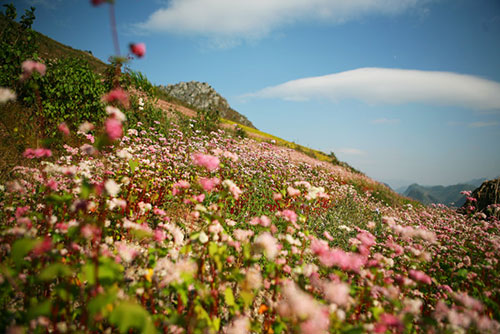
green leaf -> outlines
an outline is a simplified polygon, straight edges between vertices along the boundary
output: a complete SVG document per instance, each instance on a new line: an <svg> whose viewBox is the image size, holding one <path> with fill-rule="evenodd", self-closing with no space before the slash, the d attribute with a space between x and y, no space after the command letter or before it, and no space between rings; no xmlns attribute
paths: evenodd
<svg viewBox="0 0 500 334"><path fill-rule="evenodd" d="M49 281L54 279L58 277L63 277L70 276L71 274L71 270L68 266L61 263L53 263L43 269L39 276L39 279L45 281Z"/></svg>
<svg viewBox="0 0 500 334"><path fill-rule="evenodd" d="M132 175L134 173L139 164L139 160L137 159L133 159L135 160L130 159L128 162Z"/></svg>
<svg viewBox="0 0 500 334"><path fill-rule="evenodd" d="M140 333L147 334L154 334L157 332L153 322L149 313L141 306L133 302L125 301L117 305L110 315L109 320L110 322L118 327L120 333L126 333L133 328L138 329Z"/></svg>
<svg viewBox="0 0 500 334"><path fill-rule="evenodd" d="M252 303L253 302L254 294L250 291L243 290L242 292L241 290L240 296L244 303L245 307L249 307Z"/></svg>
<svg viewBox="0 0 500 334"><path fill-rule="evenodd" d="M227 306L233 306L235 305L235 301L233 293L231 288L229 287L227 287L224 292L224 298Z"/></svg>
<svg viewBox="0 0 500 334"><path fill-rule="evenodd" d="M365 331L363 327L351 327L353 328L346 329L341 332L344 334L363 334Z"/></svg>
<svg viewBox="0 0 500 334"><path fill-rule="evenodd" d="M99 282L102 284L110 284L116 281L121 278L121 274L123 270L123 267L115 262L111 259L106 257L102 257L99 259L98 274ZM83 267L79 277L83 281L87 281L90 285L94 285L96 283L95 276L95 264L91 262L87 262Z"/></svg>
<svg viewBox="0 0 500 334"><path fill-rule="evenodd" d="M50 316L51 312L51 301L52 300L48 299L44 301L31 306L28 311L28 315L27 316L29 320L36 318L40 316Z"/></svg>
<svg viewBox="0 0 500 334"><path fill-rule="evenodd" d="M39 242L38 240L24 238L24 239L17 240L12 246L11 257L16 266L18 266L22 263L24 258Z"/></svg>

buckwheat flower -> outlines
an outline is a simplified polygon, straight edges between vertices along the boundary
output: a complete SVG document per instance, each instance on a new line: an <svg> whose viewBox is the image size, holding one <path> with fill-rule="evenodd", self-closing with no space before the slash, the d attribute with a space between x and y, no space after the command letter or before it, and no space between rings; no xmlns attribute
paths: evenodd
<svg viewBox="0 0 500 334"><path fill-rule="evenodd" d="M239 158L237 157L239 156L231 152L227 151L226 150L223 154L223 156L227 158L232 160L233 162L237 162Z"/></svg>
<svg viewBox="0 0 500 334"><path fill-rule="evenodd" d="M342 307L348 306L350 297L349 292L350 294L350 286L347 284L342 282L336 283L338 282L324 282L322 288L322 289L326 299L331 303L333 303L339 306L344 306Z"/></svg>
<svg viewBox="0 0 500 334"><path fill-rule="evenodd" d="M404 309L403 307L404 312L406 312L415 315L420 315L423 303L423 301L422 300L418 298L414 299L409 298L405 298L403 301Z"/></svg>
<svg viewBox="0 0 500 334"><path fill-rule="evenodd" d="M133 158L133 155L125 148L121 150L118 150L116 153L118 157L125 160L129 160Z"/></svg>
<svg viewBox="0 0 500 334"><path fill-rule="evenodd" d="M194 153L192 157L193 163L196 165L201 166L212 172L213 171L217 170L219 167L220 162L219 158L216 157L211 155L207 155L202 153Z"/></svg>
<svg viewBox="0 0 500 334"><path fill-rule="evenodd" d="M325 230L323 234L324 237L330 241L333 241L334 239L329 232Z"/></svg>
<svg viewBox="0 0 500 334"><path fill-rule="evenodd" d="M105 182L104 187L105 189L108 194L112 197L116 197L120 190L120 185L118 185L113 179L109 179Z"/></svg>
<svg viewBox="0 0 500 334"><path fill-rule="evenodd" d="M94 125L91 123L87 121L86 121L81 124L80 125L78 131L84 134L85 134L94 129Z"/></svg>
<svg viewBox="0 0 500 334"><path fill-rule="evenodd" d="M280 214L282 218L292 223L296 223L297 219L297 214L293 211L288 209L284 209Z"/></svg>
<svg viewBox="0 0 500 334"><path fill-rule="evenodd" d="M140 58L144 56L146 51L146 47L144 43L131 43L129 46L130 50L132 53Z"/></svg>
<svg viewBox="0 0 500 334"><path fill-rule="evenodd" d="M58 130L66 136L68 136L70 133L70 131L66 123L64 122L63 122L58 125Z"/></svg>
<svg viewBox="0 0 500 334"><path fill-rule="evenodd" d="M128 245L125 241L120 241L116 243L115 242L116 248L121 259L127 263L129 263L133 261L139 254L137 247Z"/></svg>
<svg viewBox="0 0 500 334"><path fill-rule="evenodd" d="M121 104L125 107L127 108L129 105L128 95L124 90L120 88L112 89L109 93L105 94L102 98L103 102L111 103L115 101L119 102Z"/></svg>
<svg viewBox="0 0 500 334"><path fill-rule="evenodd" d="M257 269L259 268L252 267L247 271L244 282L243 283L243 288L247 290L258 289L262 286L262 277L261 272Z"/></svg>
<svg viewBox="0 0 500 334"><path fill-rule="evenodd" d="M15 92L8 88L0 87L0 104L3 104L9 101L14 100L16 99L16 95Z"/></svg>
<svg viewBox="0 0 500 334"><path fill-rule="evenodd" d="M239 316L239 317L232 321L232 323L226 327L226 329L223 333L230 334L248 334L250 329L250 323L248 318L244 316Z"/></svg>
<svg viewBox="0 0 500 334"><path fill-rule="evenodd" d="M301 191L290 186L287 188L287 192L290 197L294 197L299 196L301 192L299 192Z"/></svg>
<svg viewBox="0 0 500 334"><path fill-rule="evenodd" d="M114 118L108 118L105 122L105 127L106 133L111 141L118 140L121 136L122 138L123 132L122 123L118 120Z"/></svg>
<svg viewBox="0 0 500 334"><path fill-rule="evenodd" d="M254 246L258 249L264 250L265 254L268 259L273 260L277 255L279 250L278 247L278 243L274 237L268 232L264 232L255 238L254 242Z"/></svg>
<svg viewBox="0 0 500 334"><path fill-rule="evenodd" d="M23 81L27 79L31 76L33 72L38 72L41 76L45 75L46 71L46 65L42 63L36 62L32 60L27 60L23 62L21 66L23 71L21 77L19 78Z"/></svg>
<svg viewBox="0 0 500 334"><path fill-rule="evenodd" d="M138 101L138 105L139 105L138 109L141 111L144 110L144 101L142 97L140 97ZM161 141L161 138L160 139Z"/></svg>
<svg viewBox="0 0 500 334"><path fill-rule="evenodd" d="M198 240L199 238L199 241L203 244L207 242L208 242L209 239L207 234L203 231L199 234Z"/></svg>
<svg viewBox="0 0 500 334"><path fill-rule="evenodd" d="M426 284L430 284L432 283L432 279L428 275L421 271L411 269L409 272L409 277L418 282Z"/></svg>
<svg viewBox="0 0 500 334"><path fill-rule="evenodd" d="M199 183L205 191L210 192L219 184L220 184L220 179L215 177L213 178L200 178L198 182L200 182Z"/></svg>
<svg viewBox="0 0 500 334"><path fill-rule="evenodd" d="M111 106L106 106L106 113L112 117L113 117L122 122L124 122L126 121L126 117L124 113L119 110L118 108Z"/></svg>
<svg viewBox="0 0 500 334"><path fill-rule="evenodd" d="M239 187L235 185L233 181L229 180L224 180L222 184L223 184L224 187L228 188L228 189L236 200L238 200L240 195L242 194L242 191Z"/></svg>
<svg viewBox="0 0 500 334"><path fill-rule="evenodd" d="M279 193L275 193L273 194L273 198L276 202L277 201L282 199L282 195Z"/></svg>

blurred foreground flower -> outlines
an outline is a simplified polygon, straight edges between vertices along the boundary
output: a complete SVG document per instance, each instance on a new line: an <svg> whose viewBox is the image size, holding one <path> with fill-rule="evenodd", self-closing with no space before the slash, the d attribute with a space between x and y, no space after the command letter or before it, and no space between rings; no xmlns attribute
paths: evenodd
<svg viewBox="0 0 500 334"><path fill-rule="evenodd" d="M12 100L15 100L16 98L16 94L12 90L8 88L0 87L0 104L2 104Z"/></svg>
<svg viewBox="0 0 500 334"><path fill-rule="evenodd" d="M139 57L143 57L144 56L146 51L146 47L144 43L132 43L128 46L130 47L130 51L135 55Z"/></svg>
<svg viewBox="0 0 500 334"><path fill-rule="evenodd" d="M46 71L46 65L32 60L27 60L23 62L21 66L23 71L20 78L23 81L29 78L35 71L39 73L41 76L45 75Z"/></svg>

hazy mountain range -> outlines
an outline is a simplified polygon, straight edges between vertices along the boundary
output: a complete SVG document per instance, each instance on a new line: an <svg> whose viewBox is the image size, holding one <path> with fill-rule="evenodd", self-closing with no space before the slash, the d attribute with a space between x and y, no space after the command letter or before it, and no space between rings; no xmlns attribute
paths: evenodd
<svg viewBox="0 0 500 334"><path fill-rule="evenodd" d="M465 202L465 196L460 193L462 191L474 190L480 186L487 178L478 178L458 184L446 186L439 185L433 186L425 186L414 183L406 187L401 187L395 190L399 193L407 197L417 200L426 205L434 203L440 203L448 206L461 207Z"/></svg>

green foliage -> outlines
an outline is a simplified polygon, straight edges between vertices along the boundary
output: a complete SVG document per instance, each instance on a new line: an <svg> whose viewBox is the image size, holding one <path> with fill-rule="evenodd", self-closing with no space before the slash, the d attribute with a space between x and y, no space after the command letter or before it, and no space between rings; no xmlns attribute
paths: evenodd
<svg viewBox="0 0 500 334"><path fill-rule="evenodd" d="M123 82L126 87L134 87L139 90L147 94L151 98L156 97L156 89L154 85L150 82L144 74L139 71L135 71L127 67L123 76Z"/></svg>
<svg viewBox="0 0 500 334"><path fill-rule="evenodd" d="M130 108L124 111L127 118L127 123L129 127L134 128L136 127L138 122L142 123L142 126L146 128L154 128L164 135L167 135L171 125L166 113L162 109L157 107L149 100L132 95L130 98ZM140 105L142 98L142 106Z"/></svg>
<svg viewBox="0 0 500 334"><path fill-rule="evenodd" d="M12 4L4 5L6 13L2 13L0 41L0 71L2 74L0 77L0 86L5 87L18 87L19 83L19 77L21 73L21 63L27 59L37 58L37 54L38 46L35 42L35 32L30 28L35 19L34 12L36 8L30 7L21 18L20 23L15 22L17 15L16 9Z"/></svg>
<svg viewBox="0 0 500 334"><path fill-rule="evenodd" d="M126 302L124 301L117 305L117 306L113 311L110 316L109 321L114 324L118 327L120 333L127 333L131 328L140 329L140 333L145 334L152 334L156 333L156 329L149 313L143 308L139 305L131 302Z"/></svg>
<svg viewBox="0 0 500 334"><path fill-rule="evenodd" d="M104 119L105 115L104 107L101 101L101 96L106 92L99 76L92 72L88 64L84 60L67 58L65 59L60 59L48 64L46 75L38 78L35 82L38 86L42 103L42 110L41 115L45 122L46 134L53 135L56 133L58 124L65 122L76 127L84 121L94 122L98 123ZM28 105L37 102L36 93L27 91L24 100Z"/></svg>
<svg viewBox="0 0 500 334"><path fill-rule="evenodd" d="M196 119L197 129L207 134L218 129L220 124L220 112L217 110L197 110L197 115Z"/></svg>

